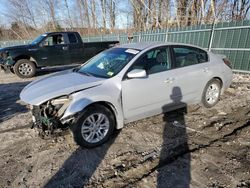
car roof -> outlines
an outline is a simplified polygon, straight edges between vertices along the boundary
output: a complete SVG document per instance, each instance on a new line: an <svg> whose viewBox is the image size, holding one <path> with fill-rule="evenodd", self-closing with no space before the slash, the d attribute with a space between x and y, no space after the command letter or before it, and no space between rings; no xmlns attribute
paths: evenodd
<svg viewBox="0 0 250 188"><path fill-rule="evenodd" d="M70 33L78 33L74 31L63 31L61 32L48 32L44 33L48 35L49 34L57 34Z"/></svg>
<svg viewBox="0 0 250 188"><path fill-rule="evenodd" d="M158 47L162 46L171 45L180 45L193 47L198 48L204 50L206 50L202 48L197 46L183 43L179 43L165 42L138 42L140 43L135 43L123 44L116 47L123 48L128 48L140 50L144 50L148 48Z"/></svg>

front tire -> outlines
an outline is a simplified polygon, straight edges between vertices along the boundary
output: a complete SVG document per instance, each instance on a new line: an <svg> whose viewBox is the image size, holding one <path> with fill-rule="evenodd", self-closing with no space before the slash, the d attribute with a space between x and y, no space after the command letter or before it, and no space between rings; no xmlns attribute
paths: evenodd
<svg viewBox="0 0 250 188"><path fill-rule="evenodd" d="M214 106L218 103L220 97L222 84L218 79L211 79L207 84L203 92L202 99L202 103L206 108L210 108Z"/></svg>
<svg viewBox="0 0 250 188"><path fill-rule="evenodd" d="M18 60L16 64L15 63L13 70L14 68L14 72L18 77L23 78L30 78L34 76L36 72L36 67L34 63L26 59L21 59L19 60Z"/></svg>
<svg viewBox="0 0 250 188"><path fill-rule="evenodd" d="M115 126L115 119L113 113L107 108L101 105L93 105L84 110L82 114L76 121L72 127L72 130L75 142L82 147L92 148L100 145L107 141L110 137L114 130Z"/></svg>

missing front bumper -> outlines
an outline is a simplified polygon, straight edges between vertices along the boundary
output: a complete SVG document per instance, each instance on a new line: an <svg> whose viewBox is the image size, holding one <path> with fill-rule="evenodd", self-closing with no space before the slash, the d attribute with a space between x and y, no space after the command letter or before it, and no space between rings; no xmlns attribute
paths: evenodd
<svg viewBox="0 0 250 188"><path fill-rule="evenodd" d="M37 129L40 137L44 138L48 138L53 136L60 132L67 130L72 123L74 122L75 118L74 116L69 117L62 120L61 120L56 117L49 117L45 114L44 113L43 109L42 109L38 106L32 106L31 109L33 123L31 127Z"/></svg>

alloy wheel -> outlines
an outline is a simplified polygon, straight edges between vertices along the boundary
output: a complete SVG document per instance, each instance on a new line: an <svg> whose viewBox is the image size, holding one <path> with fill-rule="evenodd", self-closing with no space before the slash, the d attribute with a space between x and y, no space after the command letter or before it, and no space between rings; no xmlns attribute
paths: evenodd
<svg viewBox="0 0 250 188"><path fill-rule="evenodd" d="M84 121L81 127L81 134L83 138L83 139L90 143L96 143L100 141L105 137L108 132L110 124L108 117L104 114L100 113L96 113L89 115Z"/></svg>

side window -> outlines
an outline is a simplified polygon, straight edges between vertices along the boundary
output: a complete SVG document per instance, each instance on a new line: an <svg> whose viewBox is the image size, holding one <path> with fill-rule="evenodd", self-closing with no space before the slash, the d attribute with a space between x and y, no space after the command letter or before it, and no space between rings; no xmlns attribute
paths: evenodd
<svg viewBox="0 0 250 188"><path fill-rule="evenodd" d="M179 67L183 67L192 65L207 62L208 60L208 56L206 52L202 50L197 48L191 47L179 46L181 47L173 47L174 54L176 62L175 66L178 68Z"/></svg>
<svg viewBox="0 0 250 188"><path fill-rule="evenodd" d="M171 63L169 49L168 47L163 47L165 48L157 48L149 51L142 55L142 57L138 60L134 64L131 69L142 69L146 70L147 74L152 74L164 71L171 69Z"/></svg>
<svg viewBox="0 0 250 188"><path fill-rule="evenodd" d="M46 38L43 42L43 45L46 46L51 46L55 45L64 44L64 40L62 34L54 34L56 35L51 35Z"/></svg>
<svg viewBox="0 0 250 188"><path fill-rule="evenodd" d="M69 42L69 43L73 44L71 43L77 43L77 39L74 33L70 33L68 34Z"/></svg>

